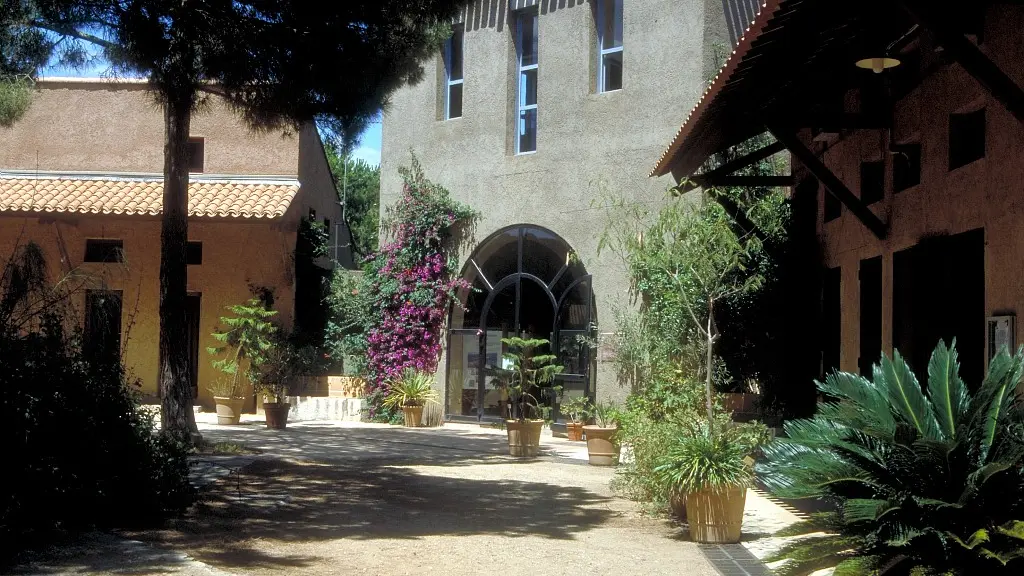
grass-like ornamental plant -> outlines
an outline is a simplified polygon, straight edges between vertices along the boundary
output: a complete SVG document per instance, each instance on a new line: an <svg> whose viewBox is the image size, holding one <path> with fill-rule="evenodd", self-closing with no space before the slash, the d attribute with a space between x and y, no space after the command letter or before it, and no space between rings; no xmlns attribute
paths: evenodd
<svg viewBox="0 0 1024 576"><path fill-rule="evenodd" d="M829 532L804 539L781 550L772 560L791 559L777 573L799 576L827 566L837 566L836 576L869 575L887 567L886 575L1004 575L1024 573L1024 418L1024 406L1016 389L1024 371L1024 348L1012 356L1004 349L991 361L986 379L974 392L959 378L955 341L952 348L940 341L928 365L928 388L923 388L898 351L875 366L872 380L848 373L834 373L817 386L827 398L814 418L786 422L786 436L763 448L768 461L758 469L759 477L775 495L784 498L820 498L835 503L838 512L817 517L788 530L788 534Z"/></svg>
<svg viewBox="0 0 1024 576"><path fill-rule="evenodd" d="M434 376L430 373L407 368L398 379L391 382L389 392L382 404L386 407L399 410L404 407L414 407L423 406L429 403L437 403L437 394L433 387Z"/></svg>
<svg viewBox="0 0 1024 576"><path fill-rule="evenodd" d="M720 431L714 430L705 423L698 423L693 433L687 432L679 435L654 470L657 479L670 491L679 494L684 494L708 490L718 491L736 487L748 487L754 474L744 460L749 453L749 446Z"/></svg>

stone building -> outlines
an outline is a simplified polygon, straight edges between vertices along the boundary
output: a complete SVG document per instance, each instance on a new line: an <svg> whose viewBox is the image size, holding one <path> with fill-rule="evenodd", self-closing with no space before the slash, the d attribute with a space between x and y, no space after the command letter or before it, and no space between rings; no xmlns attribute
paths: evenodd
<svg viewBox="0 0 1024 576"><path fill-rule="evenodd" d="M695 109L680 116L682 127L658 162L653 175L682 178L700 172L705 182L728 176L727 171L699 171L709 156L767 129L778 141L752 158L787 149L793 160L793 207L801 217L803 241L820 247L819 273L806 301L821 304L793 308L793 318L807 326L806 350L794 350L792 361L808 361L813 376L836 368L868 374L881 354L900 350L921 378L937 340L957 340L962 376L972 386L978 386L991 356L1004 344L1012 350L1022 339L1015 312L1024 309L1024 286L1019 275L1024 258L1024 162L1024 46L1020 43L1024 6L1001 2L930 2L907 0L888 6L820 1L768 0L727 63Z"/></svg>
<svg viewBox="0 0 1024 576"><path fill-rule="evenodd" d="M144 82L53 78L38 81L31 106L21 120L0 129L0 258L5 262L18 247L33 242L42 248L52 280L66 279L63 285L72 289L84 321L86 353L122 355L131 376L139 379L144 395L157 396L159 316L160 215L162 208L163 114ZM290 330L304 315L312 322L316 313L305 304L319 301L320 278L333 264L325 259L308 262L296 258L298 231L303 218L328 225L338 261L350 264L341 219L341 211L330 170L316 129L310 125L294 133L254 133L222 102L212 98L192 117L190 145L188 305L185 310L191 339L190 372L198 403L212 409L213 401L207 387L221 374L212 367L206 347L218 345L211 336L229 305L241 303L257 294L272 294L279 324Z"/></svg>
<svg viewBox="0 0 1024 576"><path fill-rule="evenodd" d="M566 370L559 383L569 395L587 394L599 400L623 399L628 392L616 382L606 336L615 332L613 309L628 304L626 270L614 255L596 251L607 217L599 203L610 197L654 205L664 199L672 178L649 179L650 162L678 129L678 121L694 105L734 40L727 32L752 12L747 0L477 0L457 20L451 40L426 68L426 80L396 92L384 117L381 188L382 208L395 200L402 187L397 169L416 154L428 177L483 214L476 231L476 248L462 256L463 274L479 291L462 296L469 311L453 310L438 379L447 418L476 420L501 417L505 400L488 379L487 369L501 363L501 337L518 334L549 339ZM580 340L597 331L606 343L593 348Z"/></svg>

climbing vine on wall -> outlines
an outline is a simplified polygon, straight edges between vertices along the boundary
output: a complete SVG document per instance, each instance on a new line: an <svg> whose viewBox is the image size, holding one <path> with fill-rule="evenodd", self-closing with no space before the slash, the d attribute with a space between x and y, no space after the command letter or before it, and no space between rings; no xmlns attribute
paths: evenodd
<svg viewBox="0 0 1024 576"><path fill-rule="evenodd" d="M389 382L407 368L431 372L436 371L441 351L441 333L444 326L446 312L460 290L471 287L457 275L458 251L472 238L472 227L479 215L472 208L452 199L446 189L427 180L414 156L411 167L400 169L404 183L401 198L386 211L382 226L387 241L366 262L363 278L372 306L366 333L367 379L371 391L368 400L370 416L372 420L388 420L393 416L381 403L388 390Z"/></svg>

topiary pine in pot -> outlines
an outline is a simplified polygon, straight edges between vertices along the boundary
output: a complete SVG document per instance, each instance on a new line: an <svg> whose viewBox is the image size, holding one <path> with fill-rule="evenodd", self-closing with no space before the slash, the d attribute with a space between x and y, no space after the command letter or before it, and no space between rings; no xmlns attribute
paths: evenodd
<svg viewBox="0 0 1024 576"><path fill-rule="evenodd" d="M497 384L504 389L509 399L506 426L510 455L530 457L538 456L541 430L544 424L535 394L541 386L552 383L555 376L563 371L564 367L555 364L556 356L537 352L550 345L547 339L525 339L517 337L501 339L507 350L502 357L511 364L511 369L503 370Z"/></svg>
<svg viewBox="0 0 1024 576"><path fill-rule="evenodd" d="M995 576L1024 574L1024 405L1017 387L1024 372L1024 351L1011 356L1004 348L990 361L987 377L974 393L960 378L955 343L949 348L941 341L934 350L927 368L928 384L924 389L898 351L874 366L872 380L851 373L835 373L816 385L828 400L820 404L815 418L785 422L786 438L780 438L763 448L767 461L758 468L759 477L775 496L786 498L818 498L834 504L837 512L820 516L787 530L787 534L814 534L780 550L771 560L789 560L776 573L797 576L834 565L840 575L892 575Z"/></svg>
<svg viewBox="0 0 1024 576"><path fill-rule="evenodd" d="M593 407L588 397L580 395L572 397L561 404L560 409L561 413L570 420L566 423L566 431L568 440L573 441L581 441L583 438L583 428L586 422L589 418Z"/></svg>
<svg viewBox="0 0 1024 576"><path fill-rule="evenodd" d="M422 418L424 407L427 403L437 403L437 393L433 388L434 377L432 373L406 368L398 379L391 381L389 391L383 402L383 406L394 409L402 409L404 417L404 426L409 427L418 427L422 425Z"/></svg>
<svg viewBox="0 0 1024 576"><path fill-rule="evenodd" d="M274 347L279 328L269 320L278 313L266 307L262 301L254 298L243 304L232 305L227 308L233 315L220 317L222 327L211 335L220 345L215 347L208 347L207 352L216 358L212 362L213 367L231 376L230 389L233 393L241 395L241 379L243 374L250 384L256 385L259 375L259 368L266 359L269 351ZM223 410L218 405L218 414Z"/></svg>

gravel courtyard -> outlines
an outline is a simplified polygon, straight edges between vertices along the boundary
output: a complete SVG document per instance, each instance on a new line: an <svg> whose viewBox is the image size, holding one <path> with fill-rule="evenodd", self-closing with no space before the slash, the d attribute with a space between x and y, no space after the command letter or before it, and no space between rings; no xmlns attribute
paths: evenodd
<svg viewBox="0 0 1024 576"><path fill-rule="evenodd" d="M688 540L684 530L668 521L642 515L635 503L613 496L609 486L613 470L585 465L583 444L546 437L544 456L528 462L508 458L504 435L475 427L450 425L440 429L414 429L354 424L296 423L284 431L268 431L257 421L234 427L201 426L205 439L239 443L264 452L256 456L200 457L197 468L204 484L200 502L186 515L160 530L128 532L95 541L64 546L63 554L29 563L22 574L211 574L363 574L367 575L584 574L648 575L659 574L717 575L704 550Z"/></svg>

